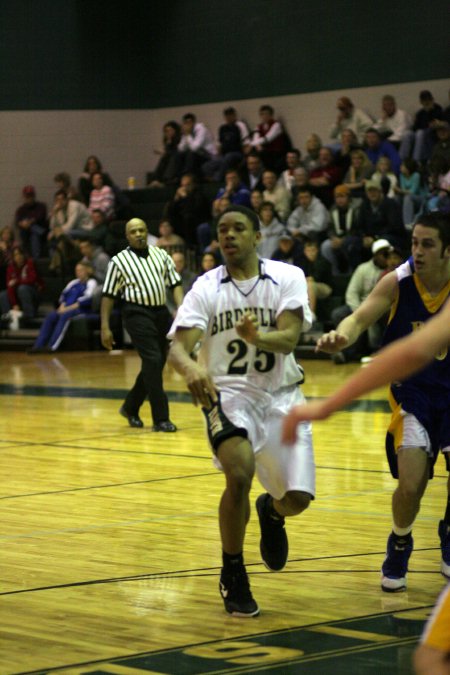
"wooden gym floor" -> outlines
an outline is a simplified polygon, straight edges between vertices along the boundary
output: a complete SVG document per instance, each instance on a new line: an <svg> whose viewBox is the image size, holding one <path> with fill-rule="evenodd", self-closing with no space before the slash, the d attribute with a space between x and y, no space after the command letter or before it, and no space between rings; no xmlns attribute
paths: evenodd
<svg viewBox="0 0 450 675"><path fill-rule="evenodd" d="M437 528L446 500L446 473L441 459L414 529L415 545L406 593L387 595L379 589L379 572L390 527L390 502L393 485L382 450L388 417L384 391L377 392L329 420L315 425L314 435L317 469L317 498L307 513L288 521L289 563L281 574L268 573L259 556L259 528L253 508L244 552L253 592L262 612L256 619L237 619L226 615L217 589L221 557L216 511L223 486L223 476L213 468L205 439L201 412L192 406L181 378L167 369L165 385L171 400L171 417L180 429L175 435L152 433L148 406L142 412L146 428L132 430L117 412L126 390L133 382L140 362L132 351L29 356L16 353L0 353L0 402L2 414L1 475L0 674L37 673L113 673L121 675L217 673L340 674L390 675L411 672L410 658L424 621L445 581L439 573L440 555ZM329 361L305 361L305 394L310 397L324 396L360 365L335 366ZM255 480L251 504L261 490Z"/></svg>

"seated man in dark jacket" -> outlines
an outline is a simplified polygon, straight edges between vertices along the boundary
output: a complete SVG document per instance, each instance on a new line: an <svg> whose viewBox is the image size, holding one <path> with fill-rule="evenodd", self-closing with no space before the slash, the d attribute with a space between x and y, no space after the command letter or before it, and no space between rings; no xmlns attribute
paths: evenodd
<svg viewBox="0 0 450 675"><path fill-rule="evenodd" d="M309 303L314 317L316 314L317 301L322 300L330 296L332 292L332 281L331 264L321 255L318 241L313 238L309 239L305 239L303 243L303 260L301 266L305 274L307 282Z"/></svg>
<svg viewBox="0 0 450 675"><path fill-rule="evenodd" d="M359 215L361 200L357 198L352 198L350 188L346 185L342 184L335 187L334 192L334 202L329 212L330 216L330 225L327 233L328 237L321 243L321 254L332 264L332 275L349 274L362 262L361 258L362 238L357 231L359 220Z"/></svg>
<svg viewBox="0 0 450 675"><path fill-rule="evenodd" d="M363 245L363 260L369 260L371 256L371 248L374 241L378 239L387 239L390 244L402 250L408 245L408 236L403 224L400 208L395 200L385 197L380 184L376 181L370 180L365 183L365 196L360 208L357 230L362 237Z"/></svg>
<svg viewBox="0 0 450 675"><path fill-rule="evenodd" d="M165 211L165 216L170 222L174 228L174 232L183 238L187 245L191 248L195 248L197 244L197 239L196 230L198 225L208 220L210 212L210 205L208 200L196 184L195 176L192 174L185 174L181 179L181 183L172 200L166 204Z"/></svg>

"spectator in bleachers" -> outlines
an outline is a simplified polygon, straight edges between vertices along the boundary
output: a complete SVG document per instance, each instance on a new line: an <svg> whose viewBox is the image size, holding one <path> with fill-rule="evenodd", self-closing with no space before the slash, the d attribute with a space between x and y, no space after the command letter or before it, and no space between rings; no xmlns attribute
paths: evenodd
<svg viewBox="0 0 450 675"><path fill-rule="evenodd" d="M215 200L216 201L226 196L230 201L231 204L244 206L246 207L250 207L250 192L241 179L237 169L228 169L225 174L225 185L218 190Z"/></svg>
<svg viewBox="0 0 450 675"><path fill-rule="evenodd" d="M199 188L196 182L196 177L192 174L187 174L181 177L180 187L177 189L173 199L166 204L164 216L170 221L174 229L174 232L183 238L187 246L193 248L197 247L197 227L202 223L208 221L210 213L210 205L208 200L204 194Z"/></svg>
<svg viewBox="0 0 450 675"><path fill-rule="evenodd" d="M435 210L444 213L450 213L450 163L442 163L441 168L441 172L436 177L436 190L435 199L429 203L430 210Z"/></svg>
<svg viewBox="0 0 450 675"><path fill-rule="evenodd" d="M66 333L72 318L82 313L88 313L91 308L93 294L98 284L93 276L93 268L87 263L80 262L76 265L75 272L76 278L67 284L60 295L58 308L47 315L42 325L38 336L33 346L29 351L30 354L42 352L53 352L58 349Z"/></svg>
<svg viewBox="0 0 450 675"><path fill-rule="evenodd" d="M181 134L181 138L178 145L178 149L180 160L180 175L187 173L192 173L199 177L201 174L201 167L206 161L216 157L217 153L216 145L212 134L203 122L197 122L196 116L192 113L187 113L182 117Z"/></svg>
<svg viewBox="0 0 450 675"><path fill-rule="evenodd" d="M80 262L85 263L91 266L93 270L93 276L99 285L100 289L106 277L106 273L110 257L101 247L96 245L90 238L85 238L80 240L78 245L82 256Z"/></svg>
<svg viewBox="0 0 450 675"><path fill-rule="evenodd" d="M319 166L319 151L322 146L322 142L320 138L316 133L312 133L306 140L306 154L303 159L302 163L306 170L310 172Z"/></svg>
<svg viewBox="0 0 450 675"><path fill-rule="evenodd" d="M48 245L50 256L49 270L53 275L69 277L73 275L76 263L80 260L80 253L76 242L90 234L94 227L89 212L83 203L75 200L69 200L64 190L58 190L55 194L53 207L50 214L50 229L48 235Z"/></svg>
<svg viewBox="0 0 450 675"><path fill-rule="evenodd" d="M127 247L127 241L125 231L125 225L124 221L113 220L108 225L108 230L103 247L110 257L112 257ZM151 235L152 239L148 241L148 245L154 245L156 241L156 235Z"/></svg>
<svg viewBox="0 0 450 675"><path fill-rule="evenodd" d="M397 108L396 100L391 94L383 96L381 105L382 109L381 117L377 120L373 127L378 130L382 137L392 143L399 152L400 158L403 159L408 156L408 150L404 141L407 137L407 132L412 128L412 119L408 112Z"/></svg>
<svg viewBox="0 0 450 675"><path fill-rule="evenodd" d="M274 118L274 110L272 106L266 104L261 106L259 109L260 122L250 141L250 146L260 154L262 162L266 168L274 171L279 175L285 167L285 159L286 153L290 148L290 143L287 135L280 121Z"/></svg>
<svg viewBox="0 0 450 675"><path fill-rule="evenodd" d="M162 149L155 149L154 153L160 156L158 163L154 171L151 175L149 183L149 188L161 188L165 186L174 184L178 181L181 169L178 151L178 145L181 139L181 126L175 121L169 121L163 126Z"/></svg>
<svg viewBox="0 0 450 675"><path fill-rule="evenodd" d="M424 191L421 184L421 176L417 169L417 163L411 158L403 159L400 169L400 173L399 186L395 187L396 199L401 204L403 224L408 229L412 229L412 224L414 223L416 214L420 211L424 200Z"/></svg>
<svg viewBox="0 0 450 675"><path fill-rule="evenodd" d="M287 190L291 191L295 183L295 170L302 167L301 161L301 151L295 148L291 148L286 154L286 164L287 168L282 172L278 180L278 184Z"/></svg>
<svg viewBox="0 0 450 675"><path fill-rule="evenodd" d="M313 189L315 196L319 198L324 205L329 209L333 201L333 193L335 186L340 183L342 176L341 169L335 163L333 154L330 148L326 147L322 147L319 152L319 166L310 172L309 182Z"/></svg>
<svg viewBox="0 0 450 675"><path fill-rule="evenodd" d="M218 182L223 181L228 170L238 168L244 156L244 148L249 144L250 138L250 134L247 125L243 121L238 119L237 113L234 107L227 107L223 112L225 122L219 127L218 136L218 155L204 163L202 169L204 175Z"/></svg>
<svg viewBox="0 0 450 675"><path fill-rule="evenodd" d="M50 215L50 229L48 235L48 240L54 244L63 234L72 238L78 238L93 230L93 224L90 213L84 204L76 200L69 199L64 190L60 189L55 193L53 206Z"/></svg>
<svg viewBox="0 0 450 675"><path fill-rule="evenodd" d="M113 189L109 185L105 185L103 181L103 177L101 172L95 172L92 176L92 188L89 199L89 211L92 215L93 210L99 210L103 212L107 221L109 221L115 216L115 195Z"/></svg>
<svg viewBox="0 0 450 675"><path fill-rule="evenodd" d="M160 222L158 229L159 235L155 243L159 248L164 248L170 255L175 251L183 251L185 247L184 239L178 235L174 233L174 230L171 224L167 219Z"/></svg>
<svg viewBox="0 0 450 675"><path fill-rule="evenodd" d="M196 277L195 273L187 267L186 262L185 254L180 251L172 253L172 257L176 270L180 276L182 281L182 286L184 295L186 295L191 288L193 284Z"/></svg>
<svg viewBox="0 0 450 675"><path fill-rule="evenodd" d="M351 152L360 147L355 134L351 129L344 129L341 135L341 142L340 147L334 154L334 163L340 170L343 176L349 169L351 162Z"/></svg>
<svg viewBox="0 0 450 675"><path fill-rule="evenodd" d="M400 157L395 147L389 141L383 140L377 129L373 128L368 129L365 135L365 143L363 149L373 166L375 167L380 157L386 157L390 160L392 172L397 176L399 175L400 166L401 162Z"/></svg>
<svg viewBox="0 0 450 675"><path fill-rule="evenodd" d="M414 222L416 222L421 215L430 213L434 211L438 211L446 213L449 212L447 208L448 204L448 193L447 189L443 190L443 182L445 174L438 175L434 174L427 177L426 187L424 189L424 194L422 207L416 216Z"/></svg>
<svg viewBox="0 0 450 675"><path fill-rule="evenodd" d="M88 207L90 199L90 194L93 188L92 179L93 174L100 172L103 180L103 184L113 187L113 182L109 174L103 170L100 160L96 156L92 155L87 158L84 168L83 173L80 175L78 185L78 190L83 203Z"/></svg>
<svg viewBox="0 0 450 675"><path fill-rule="evenodd" d="M218 266L218 262L216 258L213 253L209 252L205 252L202 256L200 266L200 272L198 276L200 276L205 273L210 271Z"/></svg>
<svg viewBox="0 0 450 675"><path fill-rule="evenodd" d="M12 255L12 259L6 270L6 289L0 292L0 310L2 315L8 315L9 321L15 321L15 328L18 328L18 319L22 317L29 320L35 316L39 301L39 294L43 287L43 284L37 272L33 259L27 255L22 247L16 246L13 250Z"/></svg>
<svg viewBox="0 0 450 675"><path fill-rule="evenodd" d="M398 248L393 247L389 250L387 262L387 267L384 274L386 274L395 269L399 266L404 262L406 258L405 254L402 250Z"/></svg>
<svg viewBox="0 0 450 675"><path fill-rule="evenodd" d="M187 247L196 248L197 244L197 227L209 219L210 207L208 200L198 186L194 174L189 173L182 176L180 186L175 193L174 197L166 204L165 211L165 216L172 224L175 233L184 239Z"/></svg>
<svg viewBox="0 0 450 675"><path fill-rule="evenodd" d="M93 226L89 233L89 237L95 244L104 248L105 246L109 231L108 224L106 217L103 211L99 209L93 209L90 215Z"/></svg>
<svg viewBox="0 0 450 675"><path fill-rule="evenodd" d="M199 225L197 229L197 236L198 246L200 253L208 252L212 252L215 256L217 260L221 260L220 248L217 237L217 223L219 218L225 210L231 203L228 197L224 196L217 200L213 203L211 217L208 221Z"/></svg>
<svg viewBox="0 0 450 675"><path fill-rule="evenodd" d="M269 202L273 203L276 212L281 221L286 222L287 219L291 211L291 203L292 199L291 194L287 189L277 183L277 177L275 172L270 170L265 170L263 174L263 187L264 185L263 196L264 202Z"/></svg>
<svg viewBox="0 0 450 675"><path fill-rule="evenodd" d="M245 167L242 169L241 176L243 183L247 186L250 191L257 190L263 191L262 176L264 169L261 159L257 153L251 152L246 158L245 163Z"/></svg>
<svg viewBox="0 0 450 675"><path fill-rule="evenodd" d="M336 326L346 317L356 310L368 296L379 280L385 274L388 264L388 257L392 247L389 241L385 239L380 239L372 243L371 250L371 259L359 265L353 273L346 290L345 297L345 305L339 307L332 311L331 319ZM358 340L343 352L338 352L332 355L332 360L337 364L342 364L351 361L358 360L368 352L376 351L379 347L386 320L386 316L382 318L361 335Z"/></svg>
<svg viewBox="0 0 450 675"><path fill-rule="evenodd" d="M441 171L438 175L438 184L441 190L449 192L450 190L450 162L445 162L443 161L441 165Z"/></svg>
<svg viewBox="0 0 450 675"><path fill-rule="evenodd" d="M362 149L356 149L351 152L351 164L342 182L350 189L352 197L357 198L363 198L365 194L365 182L373 175L374 167L365 153Z"/></svg>
<svg viewBox="0 0 450 675"><path fill-rule="evenodd" d="M262 191L258 189L256 189L251 192L250 197L251 207L254 211L258 213L261 207L264 200Z"/></svg>
<svg viewBox="0 0 450 675"><path fill-rule="evenodd" d="M287 223L288 230L296 237L300 239L307 238L316 238L320 240L325 238L329 217L326 207L313 193L312 187L306 186L300 189L298 196L298 205L288 218Z"/></svg>
<svg viewBox="0 0 450 675"><path fill-rule="evenodd" d="M71 176L66 172L58 172L54 177L54 181L57 187L57 190L63 190L67 195L69 199L77 200L81 199L79 194L76 188L72 185L71 180Z"/></svg>
<svg viewBox="0 0 450 675"><path fill-rule="evenodd" d="M430 157L433 145L436 139L434 131L437 122L443 119L443 111L441 106L435 102L433 95L427 89L420 92L419 99L422 107L416 112L412 129L405 134L404 139L404 145L402 148L402 153L403 157L407 157L412 156L415 161L420 164L424 164Z"/></svg>
<svg viewBox="0 0 450 675"><path fill-rule="evenodd" d="M259 211L260 229L261 239L257 247L258 254L263 258L266 258L270 259L278 246L279 237L284 233L285 229L284 225L279 220L276 216L276 212L274 204L269 201L264 201Z"/></svg>
<svg viewBox="0 0 450 675"><path fill-rule="evenodd" d="M448 123L450 126L450 104L448 105L447 105L443 111L443 114L442 119ZM448 97L450 103L450 88L448 91Z"/></svg>
<svg viewBox="0 0 450 675"><path fill-rule="evenodd" d="M362 236L363 246L363 259L367 260L370 256L370 251L375 240L382 238L388 240L390 244L401 249L405 248L407 241L407 234L403 224L400 208L396 200L385 197L380 184L372 180L368 180L365 185L365 189L366 195L362 202L359 213L358 232Z"/></svg>
<svg viewBox="0 0 450 675"><path fill-rule="evenodd" d="M150 231L148 229L147 234L147 245L150 246L157 246L157 242L159 237L154 234ZM120 250L122 250L127 246L125 246Z"/></svg>
<svg viewBox="0 0 450 675"><path fill-rule="evenodd" d="M12 261L12 255L15 244L13 227L7 225L0 229L0 290L6 290L6 271L8 266Z"/></svg>
<svg viewBox="0 0 450 675"><path fill-rule="evenodd" d="M299 167L294 170L294 183L291 190L291 205L295 206L297 203L297 199L300 189L306 186L309 186L309 172L303 167Z"/></svg>
<svg viewBox="0 0 450 675"><path fill-rule="evenodd" d="M331 265L327 259L321 254L318 242L314 238L310 239L306 238L303 243L303 253L302 268L305 274L307 283L309 303L314 318L316 317L317 301L325 299L331 295L332 291L332 280Z"/></svg>
<svg viewBox="0 0 450 675"><path fill-rule="evenodd" d="M333 275L347 274L355 269L361 261L361 255L362 241L361 236L357 234L359 219L359 211L361 200L357 198L353 199L349 188L345 185L337 185L334 191L334 202L330 210L330 226L327 232L328 236L321 246L321 254L331 263Z"/></svg>
<svg viewBox="0 0 450 675"><path fill-rule="evenodd" d="M303 247L298 238L293 237L287 228L280 236L278 240L278 246L272 255L272 259L294 265L298 267L302 267L303 261Z"/></svg>
<svg viewBox="0 0 450 675"><path fill-rule="evenodd" d="M82 256L80 262L91 266L93 270L93 276L97 283L97 287L93 290L91 309L95 312L99 312L101 301L101 294L110 257L101 247L96 245L91 239L86 238L79 241L78 245Z"/></svg>
<svg viewBox="0 0 450 675"><path fill-rule="evenodd" d="M22 205L18 207L15 214L14 223L17 239L27 253L29 253L35 260L42 256L43 247L48 230L47 207L45 203L36 200L36 195L35 188L30 185L26 185L22 191L24 201Z"/></svg>
<svg viewBox="0 0 450 675"><path fill-rule="evenodd" d="M191 288L197 276L191 269L189 269L186 263L186 258L184 252L180 251L174 251L171 256L175 266L176 271L180 275L182 282L183 295L185 296ZM168 288L167 293L166 304L172 316L175 316L177 308L173 295L172 289Z"/></svg>
<svg viewBox="0 0 450 675"><path fill-rule="evenodd" d="M450 164L450 124L445 121L436 122L435 131L437 141L433 146L430 157L429 166L430 173L435 174L443 173L441 167L445 164Z"/></svg>
<svg viewBox="0 0 450 675"><path fill-rule="evenodd" d="M388 197L392 199L395 197L395 191L398 185L398 180L396 175L391 170L391 163L388 157L383 156L379 158L375 168L375 171L372 175L371 179L376 181L380 184L384 194Z"/></svg>
<svg viewBox="0 0 450 675"><path fill-rule="evenodd" d="M358 143L363 142L365 132L372 126L373 122L370 116L361 109L355 107L352 101L347 96L341 96L338 100L336 105L338 112L335 123L331 126L330 133L330 138L340 141L342 133L344 129L350 129L355 133Z"/></svg>

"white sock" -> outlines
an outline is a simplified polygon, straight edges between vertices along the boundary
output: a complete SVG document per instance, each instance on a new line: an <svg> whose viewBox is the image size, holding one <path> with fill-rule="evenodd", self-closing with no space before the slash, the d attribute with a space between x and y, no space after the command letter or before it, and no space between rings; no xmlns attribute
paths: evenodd
<svg viewBox="0 0 450 675"><path fill-rule="evenodd" d="M394 534L395 534L400 537L404 537L406 536L412 532L413 525L407 526L409 527L403 528L397 527L395 523L393 523L393 529L392 527Z"/></svg>

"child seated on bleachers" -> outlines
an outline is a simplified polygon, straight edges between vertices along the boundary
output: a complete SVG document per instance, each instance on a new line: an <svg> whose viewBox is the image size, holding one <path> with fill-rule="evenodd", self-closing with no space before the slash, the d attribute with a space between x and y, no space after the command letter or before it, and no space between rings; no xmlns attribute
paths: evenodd
<svg viewBox="0 0 450 675"><path fill-rule="evenodd" d="M47 315L41 328L35 343L28 353L52 353L58 349L66 333L72 318L80 314L90 312L92 297L98 282L93 278L94 270L90 264L79 262L76 266L75 271L76 277L67 284L60 295L58 307Z"/></svg>

